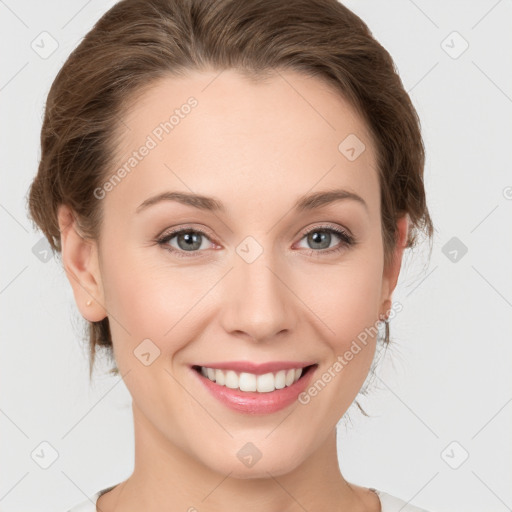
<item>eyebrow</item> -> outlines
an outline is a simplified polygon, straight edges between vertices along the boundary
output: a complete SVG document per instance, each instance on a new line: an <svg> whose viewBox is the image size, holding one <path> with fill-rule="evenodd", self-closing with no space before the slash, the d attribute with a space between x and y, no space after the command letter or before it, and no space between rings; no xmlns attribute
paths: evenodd
<svg viewBox="0 0 512 512"><path fill-rule="evenodd" d="M226 209L221 201L215 198L186 192L164 192L151 197L142 202L136 209L136 213L163 201L173 201L199 209L207 211L220 212L226 213ZM341 200L353 200L361 204L368 212L368 206L364 199L355 193L344 189L336 189L332 190L322 191L299 197L292 208L299 212L310 211Z"/></svg>

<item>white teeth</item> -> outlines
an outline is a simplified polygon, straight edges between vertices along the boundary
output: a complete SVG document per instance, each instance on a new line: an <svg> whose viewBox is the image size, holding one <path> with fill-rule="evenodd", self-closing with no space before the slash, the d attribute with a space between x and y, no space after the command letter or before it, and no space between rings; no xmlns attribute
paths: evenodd
<svg viewBox="0 0 512 512"><path fill-rule="evenodd" d="M284 388L286 384L285 379L286 375L286 371L285 370L281 370L276 373L275 378L275 387L276 389L280 389Z"/></svg>
<svg viewBox="0 0 512 512"><path fill-rule="evenodd" d="M225 385L225 375L223 371L218 369L216 369L215 372L215 381L220 385Z"/></svg>
<svg viewBox="0 0 512 512"><path fill-rule="evenodd" d="M288 386L293 383L295 376L295 370L293 369L291 369L287 371L285 380L285 384Z"/></svg>
<svg viewBox="0 0 512 512"><path fill-rule="evenodd" d="M252 392L257 391L257 379L256 375L243 372L239 377L239 386L238 386L241 391Z"/></svg>
<svg viewBox="0 0 512 512"><path fill-rule="evenodd" d="M258 375L257 380L257 392L271 392L275 390L275 387L274 383L275 379L273 373L265 373L267 374Z"/></svg>
<svg viewBox="0 0 512 512"><path fill-rule="evenodd" d="M273 373L269 373L258 375L245 372L238 373L232 370L224 370L201 367L200 370L202 375L214 382L232 389L239 389L246 392L252 392L256 391L262 393L271 392L275 390L290 386L298 380L302 374L302 368L283 370Z"/></svg>
<svg viewBox="0 0 512 512"><path fill-rule="evenodd" d="M233 389L237 389L239 386L238 377L237 375L234 371L230 370L226 372L225 377L225 386Z"/></svg>

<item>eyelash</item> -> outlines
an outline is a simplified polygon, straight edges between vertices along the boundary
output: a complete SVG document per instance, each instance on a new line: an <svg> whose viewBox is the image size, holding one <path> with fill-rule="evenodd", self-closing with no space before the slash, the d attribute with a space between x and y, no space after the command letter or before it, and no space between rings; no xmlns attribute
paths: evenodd
<svg viewBox="0 0 512 512"><path fill-rule="evenodd" d="M343 230L341 229L330 226L318 226L302 234L301 240L308 235L315 232L324 232L333 233L341 239L339 245L334 248L319 250L310 249L308 253L309 256L320 257L323 255L337 253L348 247L352 246L356 244L355 238ZM193 254L203 251L189 251L190 255L185 251L170 247L167 243L173 238L184 233L191 233L200 234L210 240L210 238L207 233L199 229L187 228L182 228L170 232L155 240L160 246L179 257L189 258L190 257L197 257Z"/></svg>

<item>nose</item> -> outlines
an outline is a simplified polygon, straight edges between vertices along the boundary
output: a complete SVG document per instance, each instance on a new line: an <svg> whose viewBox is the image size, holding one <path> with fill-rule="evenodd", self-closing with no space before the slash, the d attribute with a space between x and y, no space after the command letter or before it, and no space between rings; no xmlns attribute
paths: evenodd
<svg viewBox="0 0 512 512"><path fill-rule="evenodd" d="M223 282L221 314L223 327L230 334L245 338L258 343L272 341L279 334L294 330L297 319L296 300L290 288L287 278L290 274L274 261L270 251L265 251L254 261L249 263L240 258L235 260L234 267Z"/></svg>

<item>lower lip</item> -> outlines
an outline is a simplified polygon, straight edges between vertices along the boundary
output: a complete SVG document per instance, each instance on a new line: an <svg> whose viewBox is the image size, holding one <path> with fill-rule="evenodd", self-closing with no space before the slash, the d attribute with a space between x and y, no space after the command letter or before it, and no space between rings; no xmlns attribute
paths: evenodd
<svg viewBox="0 0 512 512"><path fill-rule="evenodd" d="M276 412L287 407L296 401L298 397L307 387L317 366L312 366L305 375L290 386L270 392L246 392L219 385L204 376L199 372L192 368L191 370L216 399L230 408L236 411L249 414L267 414Z"/></svg>

